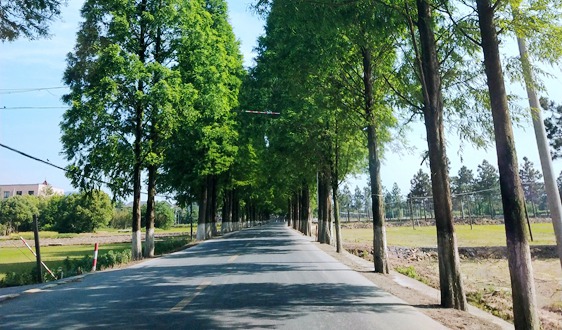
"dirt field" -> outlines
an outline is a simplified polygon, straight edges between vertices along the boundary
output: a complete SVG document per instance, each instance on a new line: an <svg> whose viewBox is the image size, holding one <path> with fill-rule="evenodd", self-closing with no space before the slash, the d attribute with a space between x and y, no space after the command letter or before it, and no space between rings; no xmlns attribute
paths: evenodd
<svg viewBox="0 0 562 330"><path fill-rule="evenodd" d="M461 269L466 292L472 304L510 321L512 320L511 291L507 259L498 256L495 248L491 248L487 251L479 251L487 248L471 248L469 253L461 254ZM533 263L537 300L542 325L544 329L562 329L562 269L558 258L539 258L533 257ZM398 271L405 270L415 274L425 283L435 288L439 287L437 254L431 250L388 247L391 267ZM372 260L372 247L366 244L360 245L347 243L345 249L366 259ZM493 258L479 257L477 256L493 256Z"/></svg>

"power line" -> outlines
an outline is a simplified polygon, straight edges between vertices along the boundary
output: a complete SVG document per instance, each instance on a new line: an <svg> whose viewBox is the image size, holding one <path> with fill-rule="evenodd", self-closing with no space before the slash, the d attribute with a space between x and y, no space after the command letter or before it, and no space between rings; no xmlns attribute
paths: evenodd
<svg viewBox="0 0 562 330"><path fill-rule="evenodd" d="M41 87L39 88L30 88L10 89L0 89L0 95L5 94L12 94L25 93L39 91L45 91L61 89L65 89L68 87Z"/></svg>
<svg viewBox="0 0 562 330"><path fill-rule="evenodd" d="M51 163L48 161L43 160L23 152L0 143L0 147L2 147L9 150L19 154L23 156L34 160L48 165L64 171L67 172L69 172L64 168L59 166Z"/></svg>
<svg viewBox="0 0 562 330"><path fill-rule="evenodd" d="M60 166L54 164L49 161L46 161L16 149L12 148L1 143L0 142L0 147L2 147L11 151L19 154L23 156L31 159L45 164L61 170L65 172L66 174L72 172ZM110 183L107 182L100 179L98 179L86 176L83 176L84 178L100 183L104 184L109 187ZM174 199L169 196L155 195L155 197L158 197L168 199ZM148 195L148 192L141 192L141 194Z"/></svg>
<svg viewBox="0 0 562 330"><path fill-rule="evenodd" d="M32 109L68 109L68 106L29 106L13 107L9 107L3 106L5 107L1 107L0 109L13 110Z"/></svg>

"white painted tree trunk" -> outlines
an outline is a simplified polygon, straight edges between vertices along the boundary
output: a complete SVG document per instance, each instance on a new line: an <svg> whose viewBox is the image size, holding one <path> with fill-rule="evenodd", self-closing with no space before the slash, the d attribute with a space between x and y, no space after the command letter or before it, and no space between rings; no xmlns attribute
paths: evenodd
<svg viewBox="0 0 562 330"><path fill-rule="evenodd" d="M139 228L139 230L132 232L132 259L135 260L141 260L142 258L141 230Z"/></svg>
<svg viewBox="0 0 562 330"><path fill-rule="evenodd" d="M154 257L155 248L154 241L155 243L154 234L154 228L149 228L151 229L147 229L146 233L145 242L145 257L150 258L150 257Z"/></svg>
<svg viewBox="0 0 562 330"><path fill-rule="evenodd" d="M200 223L199 225L198 223L196 238L199 241L205 240L211 238L212 223Z"/></svg>

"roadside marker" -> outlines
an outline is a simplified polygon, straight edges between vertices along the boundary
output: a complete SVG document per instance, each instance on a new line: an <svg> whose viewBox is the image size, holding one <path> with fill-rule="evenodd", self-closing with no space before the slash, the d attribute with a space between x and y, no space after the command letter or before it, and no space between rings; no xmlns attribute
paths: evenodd
<svg viewBox="0 0 562 330"><path fill-rule="evenodd" d="M93 264L92 271L96 271L97 262L98 254L98 243L95 243L94 253Z"/></svg>

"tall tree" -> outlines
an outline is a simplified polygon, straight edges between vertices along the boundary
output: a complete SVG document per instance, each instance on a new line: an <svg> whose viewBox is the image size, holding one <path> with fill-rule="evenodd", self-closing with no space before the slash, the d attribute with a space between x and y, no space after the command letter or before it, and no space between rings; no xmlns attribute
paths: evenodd
<svg viewBox="0 0 562 330"><path fill-rule="evenodd" d="M144 0L125 2L116 0L103 2L87 0L82 9L83 22L77 36L77 43L74 51L68 55L64 79L71 92L62 98L71 108L65 113L61 124L63 152L70 163L68 174L73 184L87 190L106 184L118 198L133 194L132 249L133 259L141 259L141 220L140 201L142 184L140 175L147 164L155 165L159 153L154 153L155 134L172 135L170 120L164 119L177 111L186 111L194 91L190 86L182 82L179 74L171 65L176 62L177 51L183 41L182 36L171 32L178 29L178 10L185 4L174 0L164 1L152 1ZM166 133L156 130L159 125ZM151 197L155 193L151 185Z"/></svg>
<svg viewBox="0 0 562 330"><path fill-rule="evenodd" d="M517 159L510 116L499 51L499 43L497 33L497 27L494 15L498 8L488 0L476 0L482 48L484 55L484 63L491 104L495 135L496 147L500 177L500 184L506 232L509 268L510 272L513 300L514 322L516 329L540 329L537 310L534 283L529 245L529 233L525 223L524 200L523 192L518 172Z"/></svg>
<svg viewBox="0 0 562 330"><path fill-rule="evenodd" d="M60 12L61 6L67 2L66 0L20 0L16 1L5 1L0 4L0 42L12 41L21 37L32 39L48 36L50 24L60 17Z"/></svg>
<svg viewBox="0 0 562 330"><path fill-rule="evenodd" d="M177 51L177 67L181 74L182 81L191 84L198 94L193 102L194 111L192 116L187 117L179 124L181 128L179 136L173 140L164 157L163 184L167 190L182 196L193 196L197 198L200 210L197 231L197 239L204 240L216 233L217 203L221 176L227 172L234 162L238 150L233 109L238 103L238 93L243 73L242 68L242 58L239 51L239 45L235 38L227 18L227 6L224 0L196 0L187 2L180 12L180 30L183 36L182 45Z"/></svg>

